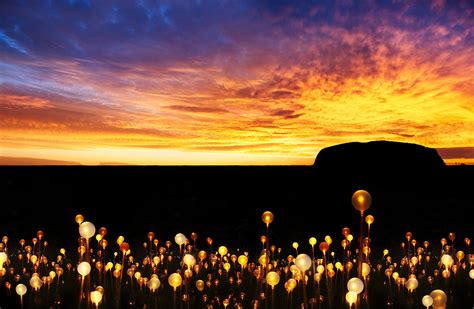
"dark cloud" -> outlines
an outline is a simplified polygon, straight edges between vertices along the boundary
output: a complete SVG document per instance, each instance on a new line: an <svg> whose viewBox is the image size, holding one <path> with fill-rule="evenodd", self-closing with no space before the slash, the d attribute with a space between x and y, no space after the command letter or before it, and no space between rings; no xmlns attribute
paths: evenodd
<svg viewBox="0 0 474 309"><path fill-rule="evenodd" d="M188 106L175 105L171 106L167 106L166 108L174 110L187 112L198 113L227 113L228 111L224 109L216 107L195 106Z"/></svg>
<svg viewBox="0 0 474 309"><path fill-rule="evenodd" d="M288 110L282 109L284 110L278 110L273 112L272 115L282 117L286 119L294 119L299 117L303 115L303 113L296 114L294 110Z"/></svg>

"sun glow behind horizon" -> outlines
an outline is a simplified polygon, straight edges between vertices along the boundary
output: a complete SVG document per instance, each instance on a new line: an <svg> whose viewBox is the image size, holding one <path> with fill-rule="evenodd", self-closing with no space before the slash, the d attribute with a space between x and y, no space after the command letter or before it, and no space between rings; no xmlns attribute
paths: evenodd
<svg viewBox="0 0 474 309"><path fill-rule="evenodd" d="M368 2L333 4L242 2L237 3L199 2L149 4L145 2L115 5L77 1L68 5L30 4L1 4L0 41L0 156L48 159L92 165L107 162L152 165L311 165L318 151L327 146L352 141L389 140L416 143L440 149L440 153L447 163L474 163L474 9L467 1L455 5L437 1L427 4L396 3L372 5ZM42 18L33 12L43 12Z"/></svg>

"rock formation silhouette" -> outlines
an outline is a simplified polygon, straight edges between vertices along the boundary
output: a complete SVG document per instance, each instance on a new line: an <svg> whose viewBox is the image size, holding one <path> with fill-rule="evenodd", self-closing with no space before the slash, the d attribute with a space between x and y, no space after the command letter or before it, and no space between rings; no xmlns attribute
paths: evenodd
<svg viewBox="0 0 474 309"><path fill-rule="evenodd" d="M360 176L364 175L368 177L379 176L389 177L412 176L424 176L431 175L444 169L446 165L436 150L437 149L430 148L415 144L386 141L372 141L366 143L354 142L337 145L322 149L317 156L313 166L321 173L333 173L347 175L358 178Z"/></svg>

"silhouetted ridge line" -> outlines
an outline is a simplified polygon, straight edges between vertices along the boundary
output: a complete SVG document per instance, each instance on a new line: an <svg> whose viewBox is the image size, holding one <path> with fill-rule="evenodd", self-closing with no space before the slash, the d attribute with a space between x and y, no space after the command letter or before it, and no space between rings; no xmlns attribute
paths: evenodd
<svg viewBox="0 0 474 309"><path fill-rule="evenodd" d="M349 175L380 175L388 173L392 175L415 175L424 176L441 170L446 166L436 149L430 148L415 144L386 141L372 141L366 143L354 142L337 145L322 149L317 156L313 166L319 171L324 172L339 172Z"/></svg>

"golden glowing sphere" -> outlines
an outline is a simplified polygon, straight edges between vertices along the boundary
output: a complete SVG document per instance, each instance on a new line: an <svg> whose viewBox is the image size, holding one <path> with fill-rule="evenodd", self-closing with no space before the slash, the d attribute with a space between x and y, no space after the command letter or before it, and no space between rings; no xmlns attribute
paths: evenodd
<svg viewBox="0 0 474 309"><path fill-rule="evenodd" d="M160 287L161 283L160 281L156 275L153 275L147 283L147 287L151 290L149 291L153 292L155 291ZM170 284L171 286L171 283Z"/></svg>
<svg viewBox="0 0 474 309"><path fill-rule="evenodd" d="M97 286L95 290L99 292L103 295L104 293L104 288L101 286Z"/></svg>
<svg viewBox="0 0 474 309"><path fill-rule="evenodd" d="M352 278L347 282L347 288L348 290L356 293L356 294L360 294L363 290L364 289L364 285L363 281L356 277Z"/></svg>
<svg viewBox="0 0 474 309"><path fill-rule="evenodd" d="M335 271L331 269L332 270L328 270L328 275L331 279L332 278L335 276Z"/></svg>
<svg viewBox="0 0 474 309"><path fill-rule="evenodd" d="M447 300L447 296L444 291L438 289L431 292L430 295L432 297L433 301L433 308L445 308L446 306Z"/></svg>
<svg viewBox="0 0 474 309"><path fill-rule="evenodd" d="M370 194L367 191L363 190L358 190L353 194L352 199L352 203L354 208L359 211L363 213L365 211L370 208L372 202L372 198Z"/></svg>
<svg viewBox="0 0 474 309"><path fill-rule="evenodd" d="M406 281L405 286L410 292L414 291L418 286L418 281L417 279L412 277Z"/></svg>
<svg viewBox="0 0 474 309"><path fill-rule="evenodd" d="M84 277L88 275L89 275L90 271L91 271L91 267L89 263L84 261L85 262L81 262L77 267L77 270L80 275Z"/></svg>
<svg viewBox="0 0 474 309"><path fill-rule="evenodd" d="M4 252L0 252L0 269L3 268L4 263L6 263L8 259L8 257L6 253Z"/></svg>
<svg viewBox="0 0 474 309"><path fill-rule="evenodd" d="M94 224L90 223L92 222L84 221L86 222L82 222L79 226L79 233L81 236L82 237L86 239L89 239L95 235L95 231L96 231Z"/></svg>
<svg viewBox="0 0 474 309"><path fill-rule="evenodd" d="M472 279L474 279L474 269L471 269L469 272L469 277Z"/></svg>
<svg viewBox="0 0 474 309"><path fill-rule="evenodd" d="M139 280L141 277L141 273L137 271L137 272L134 273L134 276L136 280Z"/></svg>
<svg viewBox="0 0 474 309"><path fill-rule="evenodd" d="M35 290L36 290L40 289L43 284L43 282L37 273L34 273L31 278L29 282L31 287Z"/></svg>
<svg viewBox="0 0 474 309"><path fill-rule="evenodd" d="M265 211L262 215L262 221L267 225L268 225L273 222L274 218L274 215L269 211Z"/></svg>
<svg viewBox="0 0 474 309"><path fill-rule="evenodd" d="M84 220L84 217L80 214L79 214L75 216L75 222L80 225Z"/></svg>
<svg viewBox="0 0 474 309"><path fill-rule="evenodd" d="M196 262L194 256L190 254L186 254L183 258L183 263L189 268L191 268L195 263Z"/></svg>
<svg viewBox="0 0 474 309"><path fill-rule="evenodd" d="M291 291L296 287L297 283L295 279L291 278L289 279L288 279L286 283L287 287L288 290Z"/></svg>
<svg viewBox="0 0 474 309"><path fill-rule="evenodd" d="M262 265L266 266L269 262L268 256L265 254L264 254L259 257L258 262Z"/></svg>
<svg viewBox="0 0 474 309"><path fill-rule="evenodd" d="M332 242L332 238L331 237L327 235L324 239L326 240L324 241L328 243L329 246Z"/></svg>
<svg viewBox="0 0 474 309"><path fill-rule="evenodd" d="M428 307L432 306L433 302L433 298L429 295L424 295L422 299L422 303L425 307L430 308Z"/></svg>
<svg viewBox="0 0 474 309"><path fill-rule="evenodd" d="M342 230L342 233L344 237L347 237L350 233L350 229L348 227L344 227Z"/></svg>
<svg viewBox="0 0 474 309"><path fill-rule="evenodd" d="M345 264L346 269L349 271L353 268L353 263L349 261Z"/></svg>
<svg viewBox="0 0 474 309"><path fill-rule="evenodd" d="M196 284L196 288L201 292L204 290L205 284L203 280L197 280L195 286Z"/></svg>
<svg viewBox="0 0 474 309"><path fill-rule="evenodd" d="M181 275L177 273L174 273L169 276L168 281L169 285L173 287L176 291L176 288L180 286L182 283L182 279Z"/></svg>
<svg viewBox="0 0 474 309"><path fill-rule="evenodd" d="M313 246L317 243L317 239L315 237L311 237L309 240L309 244L312 246Z"/></svg>
<svg viewBox="0 0 474 309"><path fill-rule="evenodd" d="M444 254L441 258L441 260L442 264L446 266L446 268L448 268L453 265L453 259L450 255L446 254Z"/></svg>
<svg viewBox="0 0 474 309"><path fill-rule="evenodd" d="M300 254L296 257L295 262L295 264L298 268L299 269L304 272L310 268L312 264L311 258L307 255L305 254Z"/></svg>
<svg viewBox="0 0 474 309"><path fill-rule="evenodd" d="M224 263L223 267L226 272L229 272L231 268L231 267L230 263L226 262L227 263Z"/></svg>
<svg viewBox="0 0 474 309"><path fill-rule="evenodd" d="M459 261L462 261L464 259L465 255L463 251L457 251L456 256Z"/></svg>
<svg viewBox="0 0 474 309"><path fill-rule="evenodd" d="M126 242L122 242L120 245L120 250L122 253L126 253L129 249L129 244Z"/></svg>
<svg viewBox="0 0 474 309"><path fill-rule="evenodd" d="M186 243L187 240L184 234L180 233L179 233L175 235L175 243L179 245L180 246Z"/></svg>
<svg viewBox="0 0 474 309"><path fill-rule="evenodd" d="M241 265L242 269L243 267L244 269L248 262L248 257L244 255L240 255L238 258L238 263Z"/></svg>
<svg viewBox="0 0 474 309"><path fill-rule="evenodd" d="M298 267L295 265L291 265L290 268L290 270L292 273L294 275L300 271Z"/></svg>
<svg viewBox="0 0 474 309"><path fill-rule="evenodd" d="M329 244L326 242L321 242L319 246L319 249L324 253L328 251L329 249Z"/></svg>
<svg viewBox="0 0 474 309"><path fill-rule="evenodd" d="M207 253L205 251L201 250L200 252L199 250L198 257L201 261L202 261L206 259L207 255Z"/></svg>
<svg viewBox="0 0 474 309"><path fill-rule="evenodd" d="M300 245L296 242L293 242L292 245L293 248L297 250L299 246Z"/></svg>
<svg viewBox="0 0 474 309"><path fill-rule="evenodd" d="M50 276L53 280L56 276L56 272L54 271L50 271L49 274L49 278Z"/></svg>
<svg viewBox="0 0 474 309"><path fill-rule="evenodd" d="M367 215L369 216L366 216L365 220L368 225L369 225L373 224L374 220L374 217L371 215Z"/></svg>
<svg viewBox="0 0 474 309"><path fill-rule="evenodd" d="M228 252L228 250L226 246L220 246L218 249L218 253L222 256L226 255Z"/></svg>
<svg viewBox="0 0 474 309"><path fill-rule="evenodd" d="M345 298L347 302L348 302L351 307L352 305L352 304L356 303L358 295L357 293L352 291L348 291L346 294Z"/></svg>
<svg viewBox="0 0 474 309"><path fill-rule="evenodd" d="M90 298L93 304L97 306L102 300L103 294L101 292L97 291L93 291L91 292L90 293Z"/></svg>
<svg viewBox="0 0 474 309"><path fill-rule="evenodd" d="M270 285L273 289L277 284L278 286L279 280L280 282L280 277L278 273L274 271L270 271L272 272L268 272L266 276L266 283Z"/></svg>
<svg viewBox="0 0 474 309"><path fill-rule="evenodd" d="M324 267L323 265L318 265L316 269L317 273L321 274L323 273L325 268Z"/></svg>
<svg viewBox="0 0 474 309"><path fill-rule="evenodd" d="M397 280L400 275L396 272L395 271L392 275L393 280L397 281Z"/></svg>
<svg viewBox="0 0 474 309"><path fill-rule="evenodd" d="M314 274L314 280L318 283L320 282L321 278L321 273L318 272Z"/></svg>
<svg viewBox="0 0 474 309"><path fill-rule="evenodd" d="M16 286L15 290L18 295L22 297L22 296L26 294L27 290L27 288L23 283L22 285L21 283Z"/></svg>
<svg viewBox="0 0 474 309"><path fill-rule="evenodd" d="M101 227L99 230L99 234L103 237L105 237L107 233L107 229L105 227Z"/></svg>
<svg viewBox="0 0 474 309"><path fill-rule="evenodd" d="M442 271L442 277L446 279L447 279L451 276L451 272L448 270L446 269Z"/></svg>
<svg viewBox="0 0 474 309"><path fill-rule="evenodd" d="M349 234L346 239L350 242L352 242L353 238L353 235L351 234Z"/></svg>
<svg viewBox="0 0 474 309"><path fill-rule="evenodd" d="M349 244L349 241L347 239L343 239L341 242L341 246L345 249Z"/></svg>
<svg viewBox="0 0 474 309"><path fill-rule="evenodd" d="M362 276L365 277L369 275L371 270L370 266L366 263L364 263L366 262L362 263Z"/></svg>
<svg viewBox="0 0 474 309"><path fill-rule="evenodd" d="M452 241L454 241L456 237L455 233L451 233L453 232L449 233L448 238Z"/></svg>

